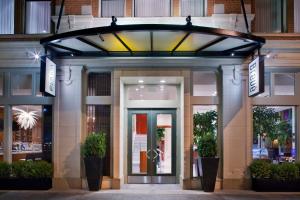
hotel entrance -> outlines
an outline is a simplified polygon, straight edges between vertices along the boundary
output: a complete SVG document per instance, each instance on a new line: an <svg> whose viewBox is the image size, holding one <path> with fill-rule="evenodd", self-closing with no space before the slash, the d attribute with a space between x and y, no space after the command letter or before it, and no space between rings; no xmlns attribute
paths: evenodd
<svg viewBox="0 0 300 200"><path fill-rule="evenodd" d="M128 183L151 183L155 184L160 183L165 183L169 184L176 183L175 173L176 173L176 109L168 109L158 110L154 109L150 110L130 109L128 113Z"/></svg>

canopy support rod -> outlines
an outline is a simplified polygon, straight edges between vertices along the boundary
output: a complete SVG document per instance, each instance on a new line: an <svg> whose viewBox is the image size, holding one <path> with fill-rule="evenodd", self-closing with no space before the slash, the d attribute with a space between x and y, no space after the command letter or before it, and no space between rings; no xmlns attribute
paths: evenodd
<svg viewBox="0 0 300 200"><path fill-rule="evenodd" d="M61 19L64 5L65 0L62 0L60 9L59 13L58 22L57 23L56 30L55 34L57 34L59 30L60 26Z"/></svg>
<svg viewBox="0 0 300 200"><path fill-rule="evenodd" d="M52 44L48 44L48 46L51 46L57 48L63 49L71 52L75 54L82 54L82 51L77 50L72 48L60 45L51 43Z"/></svg>
<svg viewBox="0 0 300 200"><path fill-rule="evenodd" d="M246 28L247 33L251 33L249 31L249 27L247 18L245 8L244 0L240 0L243 14L246 27Z"/></svg>
<svg viewBox="0 0 300 200"><path fill-rule="evenodd" d="M196 54L201 51L205 49L218 43L228 38L226 37L220 37L216 39L210 42L209 42L203 46L199 48L195 51Z"/></svg>
<svg viewBox="0 0 300 200"><path fill-rule="evenodd" d="M224 52L230 52L242 49L253 46L256 46L258 44L256 43L251 43L247 44L240 46L228 49L223 51Z"/></svg>
<svg viewBox="0 0 300 200"><path fill-rule="evenodd" d="M107 54L109 54L108 50L107 50L104 48L87 39L80 37L78 37L77 40L78 40L93 47L102 51L106 53Z"/></svg>
<svg viewBox="0 0 300 200"><path fill-rule="evenodd" d="M132 53L132 51L130 47L116 34L118 33L113 33L113 34L122 44L130 53L131 55Z"/></svg>
<svg viewBox="0 0 300 200"><path fill-rule="evenodd" d="M172 50L171 54L175 53L174 52L175 50L176 52L176 50L186 39L190 34L190 32L188 32L178 43Z"/></svg>

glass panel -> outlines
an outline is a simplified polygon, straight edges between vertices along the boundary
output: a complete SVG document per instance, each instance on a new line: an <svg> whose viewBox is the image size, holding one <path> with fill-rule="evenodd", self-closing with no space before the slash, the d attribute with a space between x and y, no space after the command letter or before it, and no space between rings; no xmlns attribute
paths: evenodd
<svg viewBox="0 0 300 200"><path fill-rule="evenodd" d="M13 73L11 76L12 94L13 95L32 95L32 74L17 74Z"/></svg>
<svg viewBox="0 0 300 200"><path fill-rule="evenodd" d="M158 114L157 117L156 138L156 149L154 149L154 153L153 158L156 162L156 173L159 174L168 174L172 173L172 115L170 114Z"/></svg>
<svg viewBox="0 0 300 200"><path fill-rule="evenodd" d="M14 0L0 0L0 34L13 34L14 32Z"/></svg>
<svg viewBox="0 0 300 200"><path fill-rule="evenodd" d="M21 105L19 106L12 106L12 112L13 116L12 129L13 134L12 135L12 145L13 161L24 160L46 160L51 161L52 149L52 107L48 106L42 107L43 106Z"/></svg>
<svg viewBox="0 0 300 200"><path fill-rule="evenodd" d="M37 73L36 78L36 96L42 96L42 93L40 91L40 75L41 74Z"/></svg>
<svg viewBox="0 0 300 200"><path fill-rule="evenodd" d="M127 85L126 88L127 88L128 100L176 100L177 98L177 87L174 85Z"/></svg>
<svg viewBox="0 0 300 200"><path fill-rule="evenodd" d="M151 50L150 33L151 32L146 32L139 31L135 32L121 32L120 31L119 36L133 51L149 51Z"/></svg>
<svg viewBox="0 0 300 200"><path fill-rule="evenodd" d="M294 162L296 157L296 129L295 106L254 106L253 109L253 143L252 147L253 159L268 159L275 163L290 162Z"/></svg>
<svg viewBox="0 0 300 200"><path fill-rule="evenodd" d="M260 1L255 1L255 32L281 32L281 25L282 17L283 17L281 13L282 1L274 0L258 0Z"/></svg>
<svg viewBox="0 0 300 200"><path fill-rule="evenodd" d="M104 175L106 176L110 176L110 155L111 157L110 150L110 145L111 115L111 106L109 105L88 105L87 108L87 133L89 134L93 132L98 132L102 131L107 134L106 135L106 142L107 140L106 148L106 155L104 159L105 164L104 167Z"/></svg>
<svg viewBox="0 0 300 200"><path fill-rule="evenodd" d="M75 38L76 39L69 39L61 40L60 42L56 43L56 44L60 45L74 49L81 51L89 51L87 52L92 51L90 52L95 51L100 51L100 50L85 43L80 41L79 40Z"/></svg>
<svg viewBox="0 0 300 200"><path fill-rule="evenodd" d="M51 8L50 3L51 5L51 1L27 1L26 4L26 33L29 34L46 33L50 33L50 26Z"/></svg>
<svg viewBox="0 0 300 200"><path fill-rule="evenodd" d="M208 72L194 71L193 74L193 96L217 96L217 87L216 74L213 72Z"/></svg>
<svg viewBox="0 0 300 200"><path fill-rule="evenodd" d="M0 95L3 95L4 79L4 74L2 73L0 73Z"/></svg>
<svg viewBox="0 0 300 200"><path fill-rule="evenodd" d="M110 17L114 16L119 17L123 17L124 15L124 0L102 0L101 3L101 13L102 17Z"/></svg>
<svg viewBox="0 0 300 200"><path fill-rule="evenodd" d="M249 44L251 42L246 42L248 41L244 40L233 38L228 38L224 40L215 44L216 45L213 45L203 50L204 51L223 51L233 48L238 47L240 46Z"/></svg>
<svg viewBox="0 0 300 200"><path fill-rule="evenodd" d="M132 173L135 174L147 174L147 162L148 158L147 157L151 155L147 155L147 148L148 122L148 118L147 114L133 114L132 117L132 147Z"/></svg>
<svg viewBox="0 0 300 200"><path fill-rule="evenodd" d="M274 95L294 95L295 83L295 74L293 73L277 73L275 74L274 75Z"/></svg>
<svg viewBox="0 0 300 200"><path fill-rule="evenodd" d="M182 31L178 32L166 31L155 31L157 32L153 32L153 47L154 51L172 51L172 50L180 41L186 34L186 33Z"/></svg>
<svg viewBox="0 0 300 200"><path fill-rule="evenodd" d="M269 73L265 73L264 76L265 82L264 91L265 89L264 93L259 94L258 97L269 97L270 95L270 90L271 92L270 88L271 90L270 86L271 74Z"/></svg>
<svg viewBox="0 0 300 200"><path fill-rule="evenodd" d="M4 106L0 106L0 161L3 161L3 150L4 134Z"/></svg>
<svg viewBox="0 0 300 200"><path fill-rule="evenodd" d="M209 124L214 131L215 134L217 134L217 106L215 105L195 105L197 106L193 106L193 118L194 136L193 155L192 175L194 177L198 177L200 176L198 159L198 155L197 146L195 143L195 132L197 132L198 131L200 127L207 126L204 121L198 120L201 119L206 119L206 121L209 121Z"/></svg>
<svg viewBox="0 0 300 200"><path fill-rule="evenodd" d="M191 15L189 16L200 17L201 17L205 15L205 1L203 0L181 0L181 16L185 16L184 17Z"/></svg>
<svg viewBox="0 0 300 200"><path fill-rule="evenodd" d="M112 34L100 34L96 36L86 36L87 39L90 40L95 43L99 45L105 49L109 51L128 51L120 41Z"/></svg>
<svg viewBox="0 0 300 200"><path fill-rule="evenodd" d="M135 17L167 17L171 16L171 1L169 0L135 0L134 3L134 7Z"/></svg>
<svg viewBox="0 0 300 200"><path fill-rule="evenodd" d="M201 47L218 38L218 36L211 35L207 35L195 33L189 35L185 41L178 47L176 51L195 51Z"/></svg>
<svg viewBox="0 0 300 200"><path fill-rule="evenodd" d="M88 76L88 96L111 96L111 73L89 73Z"/></svg>

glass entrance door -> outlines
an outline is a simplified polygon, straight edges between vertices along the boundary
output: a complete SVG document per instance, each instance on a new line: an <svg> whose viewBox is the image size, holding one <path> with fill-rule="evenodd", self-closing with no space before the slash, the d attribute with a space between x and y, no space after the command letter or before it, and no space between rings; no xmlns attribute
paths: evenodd
<svg viewBox="0 0 300 200"><path fill-rule="evenodd" d="M128 183L176 183L176 147L176 110L172 109L166 109L162 110L128 110L128 137L129 135L128 144Z"/></svg>

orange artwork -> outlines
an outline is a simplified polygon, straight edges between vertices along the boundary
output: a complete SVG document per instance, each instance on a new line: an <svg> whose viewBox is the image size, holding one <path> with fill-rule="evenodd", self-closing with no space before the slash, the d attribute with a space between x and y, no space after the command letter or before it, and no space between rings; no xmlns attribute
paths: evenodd
<svg viewBox="0 0 300 200"><path fill-rule="evenodd" d="M137 134L147 134L147 128L148 130L147 123L147 114L137 114L136 117L136 130Z"/></svg>
<svg viewBox="0 0 300 200"><path fill-rule="evenodd" d="M147 158L146 151L140 151L140 172L142 173L146 173L147 171Z"/></svg>

